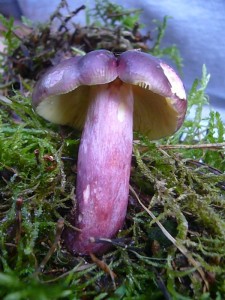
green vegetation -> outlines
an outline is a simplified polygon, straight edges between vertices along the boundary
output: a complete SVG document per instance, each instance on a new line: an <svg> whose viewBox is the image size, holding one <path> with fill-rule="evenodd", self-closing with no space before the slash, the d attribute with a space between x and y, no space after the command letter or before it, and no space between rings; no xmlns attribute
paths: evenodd
<svg viewBox="0 0 225 300"><path fill-rule="evenodd" d="M30 70L26 64L26 72L20 73L22 63L12 65L12 57L16 54L15 60L22 56L20 46L22 42L13 34L14 29L12 21L1 18L8 30L5 34L6 40L6 55L1 60L0 119L0 298L6 300L20 300L35 299L40 300L71 299L108 299L112 300L121 299L194 299L198 300L223 299L225 291L225 175L224 146L225 126L222 122L219 113L212 111L203 120L203 106L208 103L205 91L210 77L203 66L202 78L194 82L188 97L189 103L187 118L183 126L173 137L153 143L136 132L134 145L129 206L125 224L115 240L109 241L113 246L111 251L102 257L76 257L67 252L63 244L62 232L63 226L68 226L67 216L72 204L76 174L76 160L79 143L79 134L71 129L58 127L48 123L38 117L32 109L30 102L35 77L30 78ZM101 15L100 1L96 1L96 10L88 12L89 27L96 23L100 30L118 28L132 32L138 21L140 11L126 11L120 6L116 6L107 1L102 4L105 11L116 11L117 15ZM47 27L38 29L22 41L25 48L31 45L30 54L26 57L27 61L33 57L32 69L39 71L40 62L48 62L53 54L44 50L48 43L41 38L42 44L34 51L34 36L43 37ZM160 56L167 54L180 64L181 60L175 48L161 49L160 42L164 35L167 18L159 27L159 34L154 46L150 49L141 40L141 45L154 54ZM78 50L87 51L85 44L73 44ZM141 46L128 37L129 44L136 48ZM48 39L53 39L52 35L47 35ZM20 90L16 89L19 81ZM194 111L190 119L190 111Z"/></svg>

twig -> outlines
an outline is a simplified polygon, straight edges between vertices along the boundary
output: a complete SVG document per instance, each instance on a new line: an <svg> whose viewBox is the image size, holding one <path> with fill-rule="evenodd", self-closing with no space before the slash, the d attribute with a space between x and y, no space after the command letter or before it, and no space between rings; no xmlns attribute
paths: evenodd
<svg viewBox="0 0 225 300"><path fill-rule="evenodd" d="M205 144L187 145L182 144L174 145L159 145L156 147L163 149L169 150L170 149L204 149L216 150L225 148L225 143L211 143L209 144Z"/></svg>
<svg viewBox="0 0 225 300"><path fill-rule="evenodd" d="M194 160L191 159L186 161L186 165L193 165L203 169L203 168L211 173L212 173L218 176L220 175L224 175L222 174L224 173L219 170L204 163ZM221 182L216 183L216 186L223 190L225 190L225 182L223 181L219 181ZM203 172L199 172L200 174L204 174Z"/></svg>
<svg viewBox="0 0 225 300"><path fill-rule="evenodd" d="M109 267L105 262L99 259L92 253L90 253L90 256L93 262L101 269L106 273L110 275L113 285L115 291L116 287L115 281L116 275Z"/></svg>
<svg viewBox="0 0 225 300"><path fill-rule="evenodd" d="M0 85L0 89L4 89L10 87L11 87L14 82L15 81L11 81L7 82L3 84ZM1 53L0 52L0 54L1 54Z"/></svg>
<svg viewBox="0 0 225 300"><path fill-rule="evenodd" d="M37 165L40 165L40 153L39 149L35 149L34 152L35 157Z"/></svg>
<svg viewBox="0 0 225 300"><path fill-rule="evenodd" d="M156 223L159 227L165 236L172 242L174 246L176 246L179 251L188 259L189 263L191 263L197 270L201 277L204 282L204 283L206 287L208 291L209 289L209 285L202 268L200 265L200 263L195 260L185 246L179 244L176 240L166 229L158 220L155 216L141 201L134 189L130 185L130 189L142 207L151 217Z"/></svg>
<svg viewBox="0 0 225 300"><path fill-rule="evenodd" d="M63 28L69 30L66 28L66 24L76 15L82 10L83 10L87 7L84 5L82 5L74 11L69 13L71 14L70 15L66 17L65 18L62 23L58 29L58 32L60 32Z"/></svg>
<svg viewBox="0 0 225 300"><path fill-rule="evenodd" d="M19 242L21 237L22 227L22 215L21 210L23 202L23 199L22 198L18 198L16 201L16 216L17 228L16 233L15 244L19 245L18 244Z"/></svg>
<svg viewBox="0 0 225 300"><path fill-rule="evenodd" d="M103 238L97 238L91 237L90 240L91 242L96 243L102 243L109 244L115 247L117 247L131 251L142 251L143 249L135 247L128 245L124 242L126 240L123 238L117 238L113 239Z"/></svg>
<svg viewBox="0 0 225 300"><path fill-rule="evenodd" d="M36 275L37 277L38 273L42 272L45 266L51 257L55 250L57 246L60 239L61 235L64 225L64 218L63 220L62 218L58 220L56 230L56 234L55 239L52 245L47 254L44 258L39 266L36 270L34 274L35 277Z"/></svg>
<svg viewBox="0 0 225 300"><path fill-rule="evenodd" d="M167 300L172 300L171 296L170 296L168 291L162 278L158 273L157 275L156 281L158 285L158 286L162 292L164 296L164 299Z"/></svg>
<svg viewBox="0 0 225 300"><path fill-rule="evenodd" d="M137 13L141 13L144 11L141 9L132 9L125 12L117 13L112 13L108 14L108 18L122 17L123 16L129 15Z"/></svg>
<svg viewBox="0 0 225 300"><path fill-rule="evenodd" d="M82 265L82 262L81 262L77 265L71 270L67 272L66 272L59 276L55 278L49 280L43 281L42 282L46 284L47 283L52 283L57 281L73 273L78 272L85 270L94 266L95 267L97 267L93 264L88 264Z"/></svg>
<svg viewBox="0 0 225 300"><path fill-rule="evenodd" d="M208 170L212 173L216 175L221 175L224 173L219 170L204 163L194 160L190 159L191 160L187 160L186 163L187 164L191 164L198 167L202 167Z"/></svg>

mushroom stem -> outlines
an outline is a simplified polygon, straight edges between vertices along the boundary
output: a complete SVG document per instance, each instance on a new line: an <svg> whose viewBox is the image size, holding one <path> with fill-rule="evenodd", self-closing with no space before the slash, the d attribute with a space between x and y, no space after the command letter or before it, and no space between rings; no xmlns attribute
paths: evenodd
<svg viewBox="0 0 225 300"><path fill-rule="evenodd" d="M78 161L77 187L76 189L77 205L74 217L73 224L81 230L74 237L74 233L68 236L67 241L68 246L73 253L85 254L105 251L107 245L90 243L90 238L110 238L114 236L122 226L125 218L128 202L130 170L131 162L133 133L133 95L131 86L117 79L110 83L91 87L90 96L92 100L89 107L79 150Z"/></svg>

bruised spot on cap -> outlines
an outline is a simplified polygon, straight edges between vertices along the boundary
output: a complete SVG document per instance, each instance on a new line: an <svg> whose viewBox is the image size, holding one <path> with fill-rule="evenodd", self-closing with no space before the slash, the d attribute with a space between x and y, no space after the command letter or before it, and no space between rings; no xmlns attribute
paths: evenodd
<svg viewBox="0 0 225 300"><path fill-rule="evenodd" d="M169 82L171 86L171 90L173 94L174 94L181 99L186 99L186 96L185 91L183 85L181 81L175 72L167 65L161 62L160 65L162 67L163 71Z"/></svg>

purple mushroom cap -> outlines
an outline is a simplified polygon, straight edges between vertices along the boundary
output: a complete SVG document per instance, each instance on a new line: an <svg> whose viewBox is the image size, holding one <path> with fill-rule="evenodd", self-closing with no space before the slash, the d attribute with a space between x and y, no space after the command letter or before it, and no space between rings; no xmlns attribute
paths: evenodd
<svg viewBox="0 0 225 300"><path fill-rule="evenodd" d="M80 254L103 253L107 248L104 244L91 242L92 238L111 238L116 235L123 225L126 213L128 201L133 134L133 130L138 131L152 139L157 139L171 135L182 125L185 116L187 105L185 90L180 79L173 69L160 60L148 54L135 50L126 51L117 58L110 52L106 50L95 50L83 56L77 56L64 61L58 65L49 69L37 83L33 93L33 105L38 114L47 120L55 123L72 126L83 130L79 151L77 167L76 204L71 214L71 223L80 230L67 229L64 236L65 243L71 252Z"/></svg>

